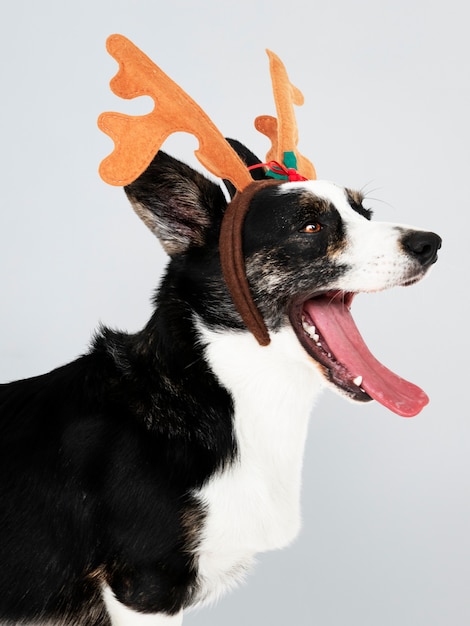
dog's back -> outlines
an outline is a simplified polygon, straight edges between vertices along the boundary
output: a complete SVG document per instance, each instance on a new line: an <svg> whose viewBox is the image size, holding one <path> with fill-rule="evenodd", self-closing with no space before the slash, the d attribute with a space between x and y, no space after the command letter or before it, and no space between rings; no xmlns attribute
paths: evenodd
<svg viewBox="0 0 470 626"><path fill-rule="evenodd" d="M117 589L127 586L127 576L144 558L161 565L158 596L165 599L162 611L189 601L195 577L191 555L195 533L202 522L203 509L191 495L217 469L232 458L234 451L231 417L231 400L206 367L197 348L178 354L172 347L184 348L172 331L173 321L158 340L148 328L134 338L105 330L96 340L89 354L46 375L0 386L0 415L2 436L0 440L0 618L14 620L55 618L73 624L92 624L89 618L107 620L100 593L106 580ZM139 572L144 579L149 573Z"/></svg>

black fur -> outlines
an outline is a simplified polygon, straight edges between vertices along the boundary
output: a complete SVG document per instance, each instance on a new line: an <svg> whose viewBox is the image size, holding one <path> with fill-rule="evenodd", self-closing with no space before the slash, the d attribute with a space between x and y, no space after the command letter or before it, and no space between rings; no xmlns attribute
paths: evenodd
<svg viewBox="0 0 470 626"><path fill-rule="evenodd" d="M102 328L87 355L46 375L0 386L0 623L37 618L64 620L68 624L107 624L98 590L103 580L110 584L119 600L141 611L173 613L189 603L195 586L195 571L190 553L205 512L189 494L236 455L232 426L232 399L210 371L195 338L193 311L215 324L229 324L236 316L228 293L224 290L217 252L218 228L226 204L220 188L168 156L160 154L146 173L126 191L153 211L156 223L165 224L165 238L175 238L177 247L155 300L155 312L145 329L133 336ZM220 303L210 302L214 284L225 299L228 316L220 318Z"/></svg>

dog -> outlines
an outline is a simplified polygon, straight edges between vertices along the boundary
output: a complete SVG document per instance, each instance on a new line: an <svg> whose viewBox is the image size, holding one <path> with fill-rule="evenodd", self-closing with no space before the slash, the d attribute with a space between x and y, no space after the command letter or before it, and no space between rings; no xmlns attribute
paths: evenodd
<svg viewBox="0 0 470 626"><path fill-rule="evenodd" d="M322 180L286 182L264 188L253 196L243 227L243 250L251 293L269 331L270 344L262 347L245 327L223 279L218 249L219 229L233 187L227 182L228 192L191 167L160 151L143 174L124 189L136 213L159 239L170 259L155 297L153 314L144 329L133 335L100 327L87 354L44 375L0 385L0 623L81 626L178 626L186 608L214 600L243 579L258 552L282 548L292 542L300 528L299 500L302 460L310 412L319 393L327 386L356 402L368 402L373 398L402 415L416 413L426 401L419 390L390 372L368 353L351 318L350 307L356 294L412 284L424 277L435 261L442 241L437 234L397 224L374 222L361 194ZM239 142L230 142L248 167L262 162ZM262 168L251 172L260 181L266 176Z"/></svg>

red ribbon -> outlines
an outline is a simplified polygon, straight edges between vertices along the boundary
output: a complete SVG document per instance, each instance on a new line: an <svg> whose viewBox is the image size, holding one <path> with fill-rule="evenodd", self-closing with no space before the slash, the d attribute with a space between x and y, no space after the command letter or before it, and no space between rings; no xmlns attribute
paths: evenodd
<svg viewBox="0 0 470 626"><path fill-rule="evenodd" d="M255 168L265 167L273 173L277 179L277 177L285 177L287 181L291 182L300 181L304 181L309 180L302 176L296 169L292 168L287 168L282 164L281 164L276 161L269 161L271 162L256 164L248 167L248 170L257 169Z"/></svg>

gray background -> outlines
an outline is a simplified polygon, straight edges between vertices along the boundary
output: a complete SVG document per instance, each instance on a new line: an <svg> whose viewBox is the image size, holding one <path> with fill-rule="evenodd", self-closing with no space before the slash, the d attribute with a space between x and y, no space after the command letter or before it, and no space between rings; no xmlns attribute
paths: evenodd
<svg viewBox="0 0 470 626"><path fill-rule="evenodd" d="M298 540L285 551L261 555L258 567L245 586L223 599L216 607L189 614L185 623L193 625L437 626L470 624L470 550L468 365L469 131L469 35L464 1L305 0L260 2L106 0L74 2L18 0L2 5L0 21L1 163L0 259L0 381L46 372L83 352L98 321L133 331L142 327L150 313L150 297L166 260L163 251L131 211L120 189L107 186L98 178L97 165L111 150L111 141L97 130L96 118L102 110L147 111L150 103L125 103L112 95L107 85L117 66L105 50L105 37L116 31L130 37L204 107L225 134L236 136L263 156L268 142L251 127L255 115L274 112L265 47L271 48L283 58L292 81L305 93L306 105L297 110L302 152L315 162L319 177L369 191L376 218L413 224L439 232L445 240L439 262L428 279L416 286L355 299L355 317L373 352L391 368L423 387L431 397L431 406L409 421L376 405L356 406L326 391L313 416L306 453L303 495L304 527ZM175 138L166 147L191 162L194 140Z"/></svg>

